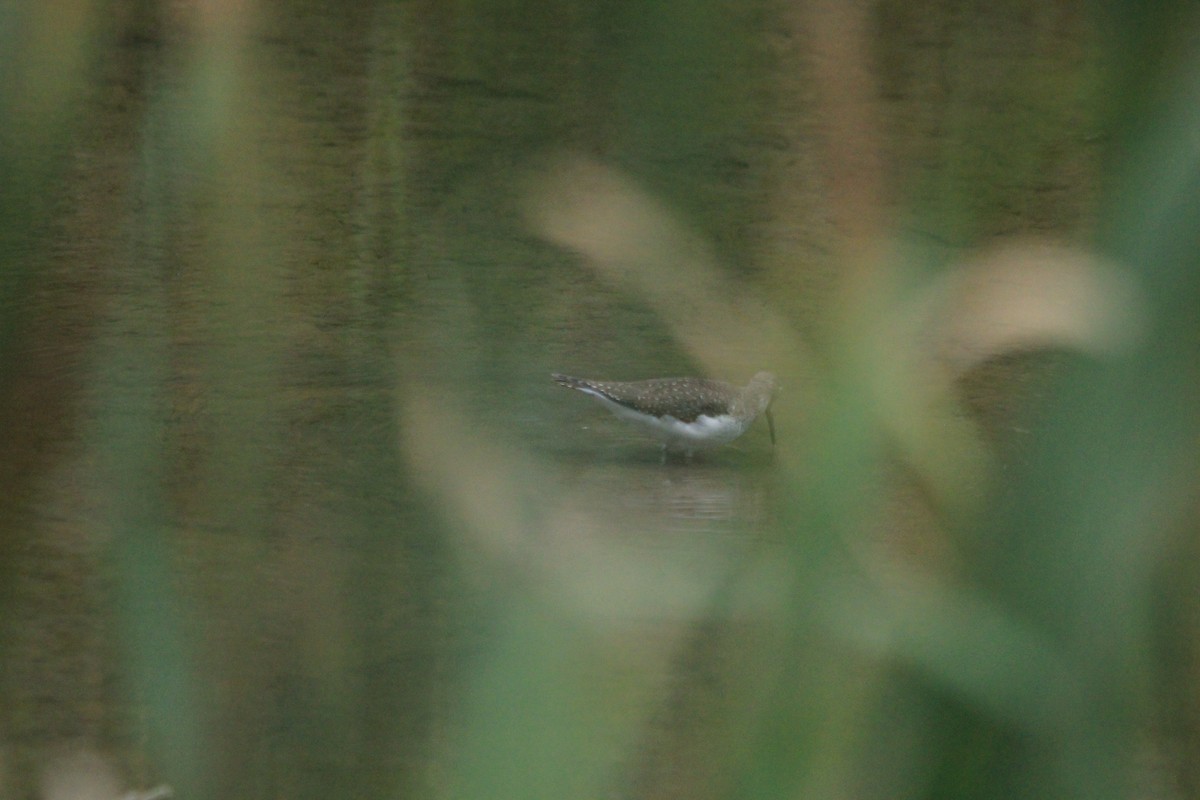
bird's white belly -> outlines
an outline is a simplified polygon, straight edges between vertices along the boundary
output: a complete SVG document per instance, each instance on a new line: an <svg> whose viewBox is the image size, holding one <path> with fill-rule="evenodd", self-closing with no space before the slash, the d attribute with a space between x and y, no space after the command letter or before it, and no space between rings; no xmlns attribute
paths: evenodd
<svg viewBox="0 0 1200 800"><path fill-rule="evenodd" d="M728 443L741 436L748 426L728 414L714 417L700 416L694 422L687 423L668 417L657 422L661 437L671 445L688 449L714 447Z"/></svg>
<svg viewBox="0 0 1200 800"><path fill-rule="evenodd" d="M661 440L670 447L688 450L720 446L734 440L743 434L748 426L745 422L730 415L702 416L691 422L684 422L671 416L655 417L623 406L599 395L595 394L614 415L638 426Z"/></svg>

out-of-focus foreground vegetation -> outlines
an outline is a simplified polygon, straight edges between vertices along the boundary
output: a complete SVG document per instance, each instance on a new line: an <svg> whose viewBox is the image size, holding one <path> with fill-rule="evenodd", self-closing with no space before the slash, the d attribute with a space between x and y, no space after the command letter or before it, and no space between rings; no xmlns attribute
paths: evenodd
<svg viewBox="0 0 1200 800"><path fill-rule="evenodd" d="M1200 796L1200 474L1200 19L1186 4L1024 3L1021 46L999 75L954 73L961 51L1000 48L982 9L896 3L688 4L383 3L343 10L317 3L9 3L0 12L0 438L0 795L66 798L169 787L179 797L368 797L1123 798ZM472 383L531 386L555 366L542 349L556 298L593 282L624 292L691 363L722 376L770 367L784 378L778 413L791 427L771 464L769 506L755 535L779 545L736 564L686 616L731 629L695 731L666 738L653 769L637 770L647 716L618 714L637 675L601 687L594 678L625 640L622 625L664 613L635 607L646 577L558 535L579 522L554 496L555 459L503 427L522 413L517 389L492 402L457 400ZM453 194L482 163L500 164L488 223L544 259L583 265L563 284L511 272L496 251L468 251L448 219L481 201ZM1055 194L1075 148L1094 154L1077 185L1087 221L1053 241L1008 209ZM757 169L745 152L768 154L780 168L732 233L698 197ZM1035 386L995 432L966 394L1008 357L1035 361L1003 376ZM299 351L317 354L328 385L288 378ZM460 293L453 309L423 305L423 288L443 278ZM916 74L903 44L937 50L946 62ZM756 246L764 262L736 278L721 263ZM731 15L763 34L757 49L724 32ZM939 104L952 87L980 87L976 107ZM757 147L713 158L706 139L739 138ZM821 216L820 246L794 232L804 212ZM923 118L921 100L896 113L894 97L923 92L941 113ZM933 147L900 147L890 137L928 127ZM583 99L565 121L553 103L559 90ZM1064 41L1079 49L1072 70L1054 71ZM748 69L761 83L723 81L730 69ZM303 198L321 191L338 199L313 211Z"/></svg>

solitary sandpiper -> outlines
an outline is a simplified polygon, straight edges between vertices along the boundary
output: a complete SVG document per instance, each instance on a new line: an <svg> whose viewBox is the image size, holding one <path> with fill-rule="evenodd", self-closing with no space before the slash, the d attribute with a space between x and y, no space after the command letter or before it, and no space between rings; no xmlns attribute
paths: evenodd
<svg viewBox="0 0 1200 800"><path fill-rule="evenodd" d="M698 378L667 378L628 382L601 381L578 378L556 373L551 376L559 384L593 396L618 417L634 424L661 440L666 450L680 451L690 456L694 450L716 447L730 442L746 432L759 415L766 414L772 445L776 441L770 406L776 383L774 374L759 371L743 389L721 381Z"/></svg>

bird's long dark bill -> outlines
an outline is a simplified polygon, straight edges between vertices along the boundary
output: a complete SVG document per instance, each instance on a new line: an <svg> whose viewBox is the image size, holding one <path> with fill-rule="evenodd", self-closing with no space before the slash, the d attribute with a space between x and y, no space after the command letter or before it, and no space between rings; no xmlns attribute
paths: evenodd
<svg viewBox="0 0 1200 800"><path fill-rule="evenodd" d="M768 424L771 441L774 447L776 439L773 416L769 408L765 413Z"/></svg>

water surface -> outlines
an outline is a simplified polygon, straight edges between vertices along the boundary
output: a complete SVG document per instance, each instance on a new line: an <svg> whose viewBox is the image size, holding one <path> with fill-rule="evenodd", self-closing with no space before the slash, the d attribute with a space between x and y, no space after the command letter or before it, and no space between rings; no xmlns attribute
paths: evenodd
<svg viewBox="0 0 1200 800"><path fill-rule="evenodd" d="M711 796L720 792L721 751L758 664L749 653L775 638L779 553L777 456L761 423L735 445L691 460L669 459L596 406L550 382L552 370L619 380L700 373L701 366L649 303L538 236L520 210L528 176L561 150L586 154L631 176L688 222L737 286L769 297L768 284L791 297L789 317L803 331L832 278L810 93L783 74L803 61L766 6L651 13L565 3L549 14L500 3L475 16L441 7L307 3L258 8L209 35L192 11L121 6L103 34L47 203L47 232L29 256L22 369L13 376L12 500L5 508L1 793L22 798L82 752L100 755L118 785L141 790L170 782L185 797L431 797L473 790L515 798L540 759L584 757L562 796ZM920 76L947 57L991 65L1009 62L972 38L931 42L900 12L884 37L900 184L939 186L938 129L913 122L991 106L996 94L962 88L931 99ZM1086 223L1090 175L1072 151L1047 167L1058 184L996 184L972 223L918 232L938 259L983 233L1015 228L1075 231ZM778 448L803 448L798 388L781 407ZM740 383L764 368L750 339L740 373L714 376ZM1022 22L1004 19L996 38L1021 43ZM550 736L567 714L580 741ZM1012 196L1039 200L1014 214Z"/></svg>

